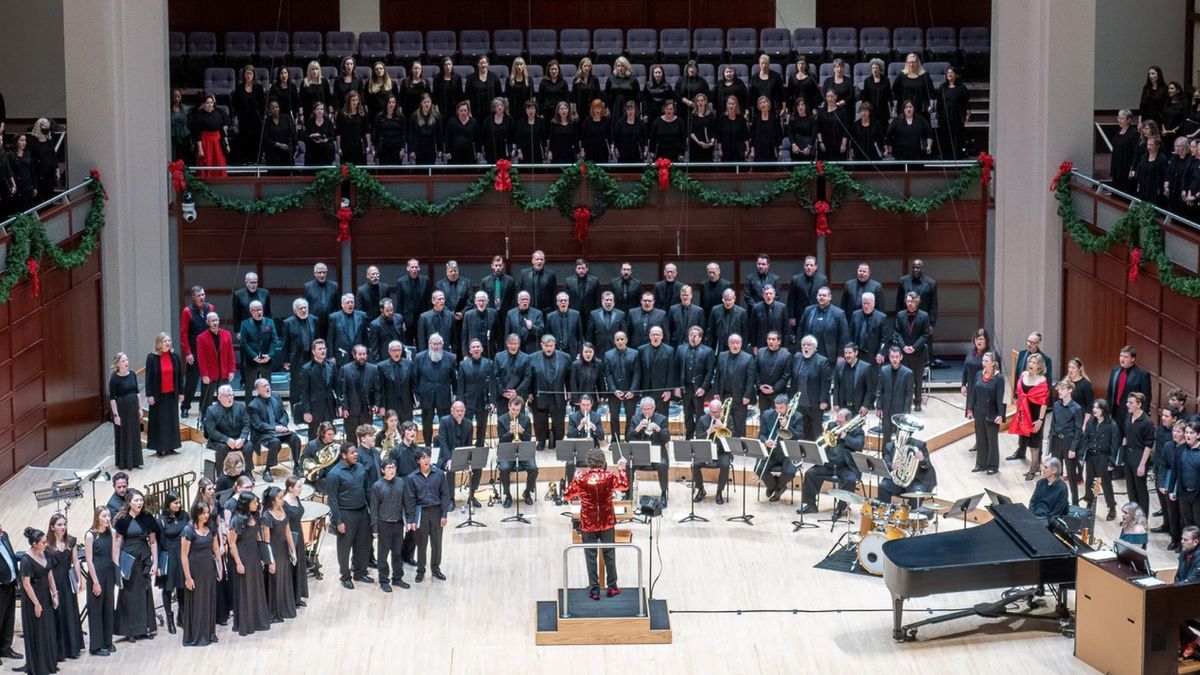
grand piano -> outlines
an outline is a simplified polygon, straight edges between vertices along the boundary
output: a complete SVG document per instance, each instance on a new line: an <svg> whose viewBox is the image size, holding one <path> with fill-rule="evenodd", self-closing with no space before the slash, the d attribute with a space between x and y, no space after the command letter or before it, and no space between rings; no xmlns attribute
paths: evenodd
<svg viewBox="0 0 1200 675"><path fill-rule="evenodd" d="M1075 580L1078 539L1069 545L1053 533L1044 519L1036 517L1023 504L996 504L988 507L994 519L988 523L972 528L890 541L883 545L885 582L893 597L893 638L898 641L915 640L918 626L974 615L989 617L1015 616L1063 621L1069 617L1063 589L1056 592L1056 612L1050 615L1031 613L1038 603L1034 596L1046 585L1070 584ZM1014 589L1018 587L1034 587L1030 589L1009 590L998 602L980 604L971 609L935 617L907 625L902 624L905 599L938 594L997 588ZM1030 611L1009 612L1007 606L1026 602Z"/></svg>

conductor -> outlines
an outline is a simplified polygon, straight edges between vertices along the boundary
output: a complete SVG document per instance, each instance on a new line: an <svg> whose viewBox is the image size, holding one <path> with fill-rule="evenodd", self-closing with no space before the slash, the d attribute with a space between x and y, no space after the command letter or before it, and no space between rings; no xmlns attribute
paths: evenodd
<svg viewBox="0 0 1200 675"><path fill-rule="evenodd" d="M629 487L625 472L626 460L622 458L618 463L616 471L608 471L605 454L599 448L592 448L586 455L588 469L572 480L565 494L567 501L579 499L581 503L580 524L583 543L614 543L616 518L613 507L613 491L626 491ZM597 569L597 548L587 548L585 554L589 583L589 597L597 601L601 598ZM607 597L614 597L622 592L617 584L614 548L605 548L603 552L607 579Z"/></svg>

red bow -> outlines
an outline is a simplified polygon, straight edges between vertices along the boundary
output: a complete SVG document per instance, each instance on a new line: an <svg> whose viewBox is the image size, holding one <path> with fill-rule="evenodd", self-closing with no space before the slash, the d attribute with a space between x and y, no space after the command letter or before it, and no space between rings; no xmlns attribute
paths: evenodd
<svg viewBox="0 0 1200 675"><path fill-rule="evenodd" d="M824 170L822 162L818 160L815 164L816 170L818 175L823 175Z"/></svg>
<svg viewBox="0 0 1200 675"><path fill-rule="evenodd" d="M341 172L344 180L348 180L348 165L344 163L340 166Z"/></svg>
<svg viewBox="0 0 1200 675"><path fill-rule="evenodd" d="M1131 283L1136 283L1139 275L1139 268L1142 256L1142 252L1140 248L1134 248L1130 253L1130 261L1128 273L1128 281Z"/></svg>
<svg viewBox="0 0 1200 675"><path fill-rule="evenodd" d="M658 186L660 190L664 190L668 189L670 180L670 173L671 161L667 158L660 158L655 160L654 165L658 170Z"/></svg>
<svg viewBox="0 0 1200 675"><path fill-rule="evenodd" d="M1050 185L1050 192L1057 190L1060 179L1067 174L1073 169L1073 164L1069 161L1064 161L1060 166L1058 171Z"/></svg>
<svg viewBox="0 0 1200 675"><path fill-rule="evenodd" d="M496 163L496 174L494 182L494 189L499 192L507 192L512 191L512 185L510 173L511 165L511 161L507 159L499 159Z"/></svg>
<svg viewBox="0 0 1200 675"><path fill-rule="evenodd" d="M980 152L978 159L982 167L982 175L981 179L982 185L987 186L991 180L991 176L994 164L994 157L986 152Z"/></svg>
<svg viewBox="0 0 1200 675"><path fill-rule="evenodd" d="M817 201L814 205L814 209L816 216L816 235L819 237L833 233L828 224L827 215L831 209L830 204L826 201Z"/></svg>
<svg viewBox="0 0 1200 675"><path fill-rule="evenodd" d="M186 182L184 174L184 163L181 159L168 163L168 169L171 175L173 188L176 193L186 190Z"/></svg>
<svg viewBox="0 0 1200 675"><path fill-rule="evenodd" d="M37 261L32 258L26 259L26 266L33 283L32 291L33 297L40 297L41 291L41 285L39 273L39 266Z"/></svg>
<svg viewBox="0 0 1200 675"><path fill-rule="evenodd" d="M98 183L102 183L101 179L101 175L98 169L94 168L89 171L90 179ZM109 198L106 190L102 186L102 192L104 200L108 202Z"/></svg>
<svg viewBox="0 0 1200 675"><path fill-rule="evenodd" d="M579 165L580 176L586 177L586 166L585 162L580 162Z"/></svg>
<svg viewBox="0 0 1200 675"><path fill-rule="evenodd" d="M351 240L349 225L353 215L352 209L348 207L342 207L337 210L336 214L338 221L339 228L336 242L341 243Z"/></svg>
<svg viewBox="0 0 1200 675"><path fill-rule="evenodd" d="M590 225L591 213L590 208L581 206L575 209L574 214L575 226L574 224L573 233L579 243L583 243L587 236Z"/></svg>

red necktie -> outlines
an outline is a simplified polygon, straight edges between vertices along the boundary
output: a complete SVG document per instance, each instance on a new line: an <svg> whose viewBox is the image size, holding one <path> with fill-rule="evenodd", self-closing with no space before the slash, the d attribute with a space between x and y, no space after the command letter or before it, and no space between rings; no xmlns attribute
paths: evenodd
<svg viewBox="0 0 1200 675"><path fill-rule="evenodd" d="M1117 392L1116 401L1113 402L1114 405L1121 405L1124 400L1124 393L1128 371L1128 369L1121 369L1117 385Z"/></svg>

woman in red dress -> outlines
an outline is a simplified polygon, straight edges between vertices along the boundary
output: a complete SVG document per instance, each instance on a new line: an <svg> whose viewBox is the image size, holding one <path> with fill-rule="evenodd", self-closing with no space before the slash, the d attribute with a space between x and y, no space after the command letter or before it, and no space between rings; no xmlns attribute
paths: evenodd
<svg viewBox="0 0 1200 675"><path fill-rule="evenodd" d="M1028 356L1025 371L1019 376L1016 388L1016 413L1009 432L1018 435L1018 445L1017 454L1023 454L1024 448L1029 448L1031 452L1030 470L1023 475L1028 482L1037 477L1040 464L1040 452L1042 444L1044 419L1050 390L1043 359L1039 353Z"/></svg>
<svg viewBox="0 0 1200 675"><path fill-rule="evenodd" d="M615 543L615 514L613 508L613 491L626 491L629 487L625 472L626 460L621 458L616 471L609 471L604 453L597 448L587 452L587 470L578 474L571 482L564 496L565 500L581 499L580 522L583 543ZM589 582L589 596L594 600L601 599L597 569L597 548L588 548L585 553ZM617 582L614 549L606 547L603 551L607 580L607 597L613 597L621 592Z"/></svg>
<svg viewBox="0 0 1200 675"><path fill-rule="evenodd" d="M214 95L206 94L199 110L194 112L192 137L197 139L195 166L200 167L226 167L226 155L229 151L228 130L228 118L224 111L216 108L216 100ZM201 178L226 177L225 170L207 170L197 172Z"/></svg>

